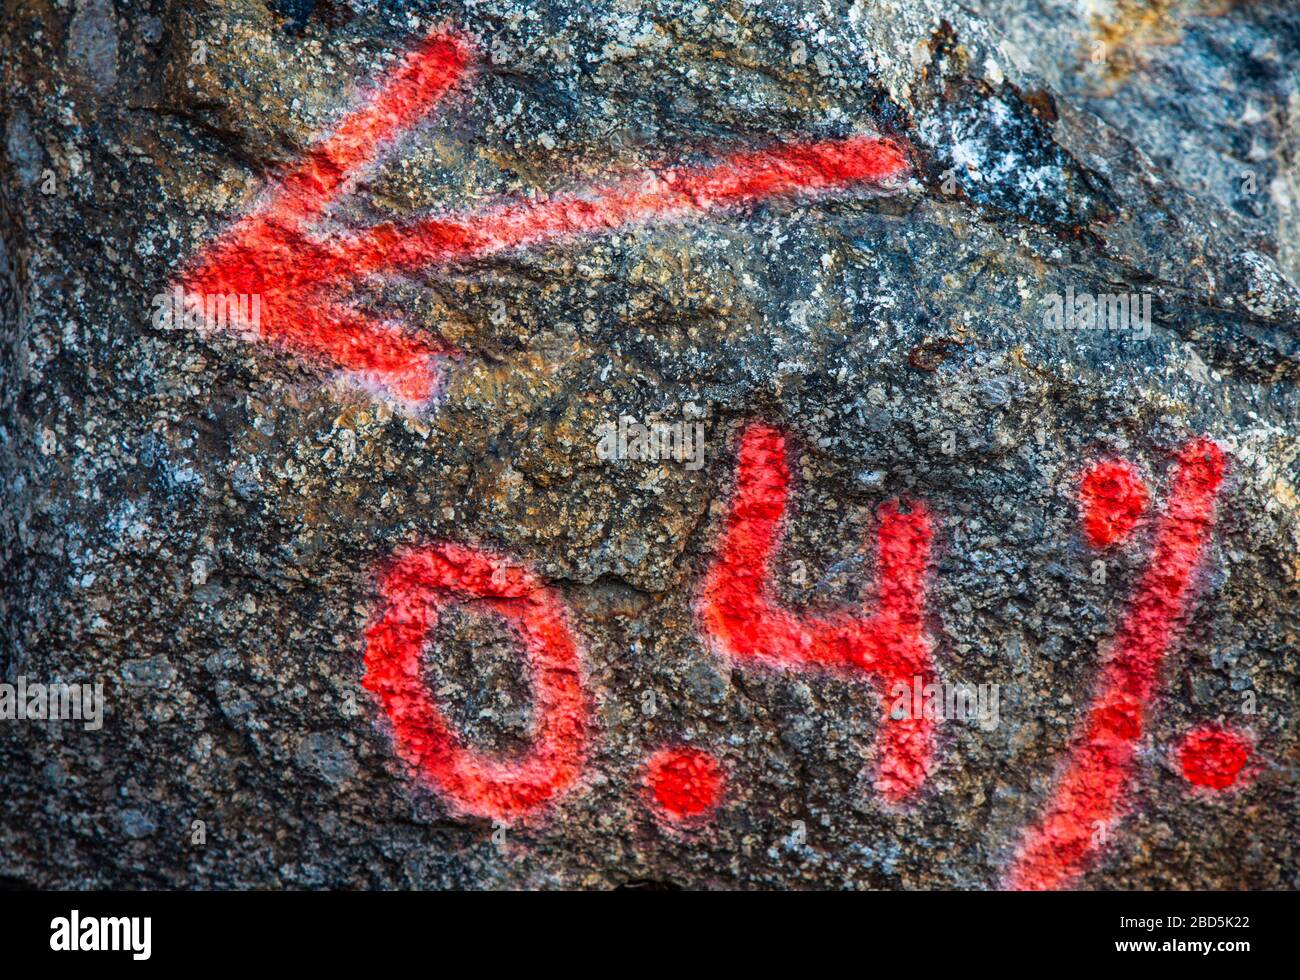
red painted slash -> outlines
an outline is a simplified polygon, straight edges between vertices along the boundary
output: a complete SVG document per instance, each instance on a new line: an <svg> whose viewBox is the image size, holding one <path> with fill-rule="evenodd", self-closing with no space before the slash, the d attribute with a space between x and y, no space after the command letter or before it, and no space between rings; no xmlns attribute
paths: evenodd
<svg viewBox="0 0 1300 980"><path fill-rule="evenodd" d="M364 686L378 697L392 724L397 751L459 811L508 823L525 817L573 786L583 769L588 721L579 650L561 600L530 571L490 554L455 544L440 544L401 555L380 581L385 610L367 631ZM437 626L439 610L451 602L477 602L510 624L528 655L535 693L532 747L522 759L490 758L463 745L430 695L423 679L421 661L425 644Z"/></svg>
<svg viewBox="0 0 1300 980"><path fill-rule="evenodd" d="M715 562L707 573L697 605L703 632L723 655L777 669L829 669L870 675L883 701L895 685L932 684L936 678L929 639L923 629L925 581L932 536L929 515L919 506L904 514L892 503L881 507L877 543L877 610L871 615L834 614L818 619L795 616L772 600L771 567L780 538L791 479L785 456L785 438L777 429L755 424L745 431L740 445L737 484ZM891 804L905 801L919 789L928 774L934 747L934 721L921 715L893 718L886 710L878 739L875 787Z"/></svg>
<svg viewBox="0 0 1300 980"><path fill-rule="evenodd" d="M1208 543L1225 468L1224 454L1214 442L1204 438L1191 441L1180 454L1166 511L1158 521L1152 554L1099 676L1081 737L1076 743L1043 815L1025 836L1006 882L1010 888L1042 890L1069 887L1098 853L1115 821L1121 816L1124 799L1133 778L1137 746L1143 732L1144 715L1156 691L1162 666L1187 616L1194 576Z"/></svg>
<svg viewBox="0 0 1300 980"><path fill-rule="evenodd" d="M328 362L406 402L421 403L434 395L446 347L397 324L382 322L348 303L347 288L368 276L414 270L567 237L605 233L630 224L684 220L702 214L752 205L771 198L887 184L909 173L906 155L897 143L872 137L792 143L722 155L712 166L654 170L642 176L560 194L538 201L504 201L470 213L379 225L364 232L322 240L308 230L331 203L348 190L359 171L373 163L387 143L421 119L464 77L471 63L471 46L453 33L437 33L415 46L363 107L353 112L275 188L262 208L233 226L184 269L180 285L188 294L245 294L262 296L258 337L294 353Z"/></svg>

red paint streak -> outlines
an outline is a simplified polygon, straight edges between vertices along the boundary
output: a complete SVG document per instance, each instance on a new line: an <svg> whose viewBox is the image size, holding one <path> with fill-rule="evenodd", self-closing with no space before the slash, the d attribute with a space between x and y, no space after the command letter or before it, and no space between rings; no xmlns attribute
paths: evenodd
<svg viewBox="0 0 1300 980"><path fill-rule="evenodd" d="M1092 547L1101 548L1124 541L1129 537L1148 505L1149 492L1136 467L1126 461L1110 461L1097 464L1087 471L1079 489L1083 528Z"/></svg>
<svg viewBox="0 0 1300 980"><path fill-rule="evenodd" d="M691 748L671 748L658 751L648 760L644 781L655 802L666 818L675 823L694 822L709 815L721 804L725 786L725 775L717 760L707 752Z"/></svg>
<svg viewBox="0 0 1300 980"><path fill-rule="evenodd" d="M894 142L868 137L787 144L730 154L708 167L658 170L606 186L576 190L533 202L505 201L474 212L397 224L391 223L327 240L310 235L308 230L330 203L349 190L356 173L375 160L385 145L431 110L469 70L470 46L456 35L438 32L416 46L363 107L352 113L279 184L265 205L210 245L185 271L181 285L187 293L261 294L260 338L295 353L329 362L388 390L401 400L419 404L436 394L441 360L450 352L439 343L361 312L346 301L347 286L371 275L414 270L577 235L603 234L633 223L682 220L703 213L751 205L773 197L840 190L896 180L910 172L905 152Z"/></svg>
<svg viewBox="0 0 1300 980"><path fill-rule="evenodd" d="M528 570L485 552L453 544L438 544L401 555L381 578L384 612L367 630L364 686L378 697L393 726L397 749L458 811L506 822L523 818L574 785L583 769L587 726L580 653L561 600ZM450 603L473 601L509 622L528 656L534 690L534 720L531 749L520 759L490 758L463 745L428 692L420 674L424 644L437 626L439 610Z"/></svg>
<svg viewBox="0 0 1300 980"><path fill-rule="evenodd" d="M1248 735L1215 724L1206 724L1193 729L1184 738L1178 750L1179 759L1184 777L1194 785L1215 790L1226 789L1235 783L1253 751L1253 741Z"/></svg>
<svg viewBox="0 0 1300 980"><path fill-rule="evenodd" d="M1166 510L1158 521L1151 558L1104 662L1084 726L1042 817L1026 834L1008 877L1009 888L1038 890L1068 887L1085 870L1121 813L1123 799L1131 783L1145 713L1155 694L1161 667L1186 618L1194 577L1210 537L1216 501L1226 468L1223 453L1213 441L1203 438L1191 441L1180 453Z"/></svg>
<svg viewBox="0 0 1300 980"><path fill-rule="evenodd" d="M931 684L936 678L930 642L923 629L925 581L932 536L929 515L920 505L903 514L893 502L880 507L877 537L876 610L872 615L834 614L819 618L798 616L777 605L772 598L771 572L789 494L790 472L785 456L785 438L777 429L753 424L744 433L740 444L737 484L715 562L707 574L697 603L702 630L723 655L777 669L827 669L869 674L883 702L895 682ZM934 721L923 717L890 718L886 705L878 738L876 788L891 804L904 801L920 788L929 771L934 745Z"/></svg>

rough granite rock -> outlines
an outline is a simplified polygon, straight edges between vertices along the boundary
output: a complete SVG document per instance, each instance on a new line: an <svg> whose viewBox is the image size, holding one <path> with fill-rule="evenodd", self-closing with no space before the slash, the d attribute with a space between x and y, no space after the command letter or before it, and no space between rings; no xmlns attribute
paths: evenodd
<svg viewBox="0 0 1300 980"><path fill-rule="evenodd" d="M0 287L0 681L103 683L104 723L0 720L0 883L48 887L995 888L1014 883L1018 850L1053 796L1110 666L1126 662L1118 625L1178 575L1152 563L1180 449L1202 434L1223 450L1227 471L1182 601L1159 650L1111 820L1083 807L1092 851L1067 886L1098 889L1299 888L1300 554L1300 9L1288 0L1097 0L977 0L683 2L303 0L8 0L4 3ZM903 178L645 220L358 278L355 302L451 353L433 401L411 405L319 358L228 330L193 330L154 315L177 278L441 26L472 51L470 74L337 199L313 232L327 241L432 214L454 214L709 165L733 152L874 135L907 154ZM585 735L574 781L517 816L470 806L404 755L365 662L394 555L454 544L533 576L574 637ZM742 433L784 432L792 481L785 533L772 568L772 599L810 618L889 606L891 581L873 577L890 499L933 522L924 619L939 682L998 686L997 723L943 719L929 772L906 801L882 794L882 698L869 673L766 662L720 650L700 600L736 497ZM485 602L448 598L421 668L424 686L468 749L508 767L533 746L538 690L513 611L536 597ZM1093 464L1124 459L1150 494L1128 536L1104 549L1086 535L1080 486ZM601 458L602 426L621 418L703 426L702 461ZM1047 313L1066 294L1146 296L1150 329L1051 329ZM1205 731L1236 733L1250 757L1214 787L1188 763ZM675 821L665 806L692 807L718 781L717 806ZM702 769L655 754L688 746ZM646 780L686 776L676 798Z"/></svg>

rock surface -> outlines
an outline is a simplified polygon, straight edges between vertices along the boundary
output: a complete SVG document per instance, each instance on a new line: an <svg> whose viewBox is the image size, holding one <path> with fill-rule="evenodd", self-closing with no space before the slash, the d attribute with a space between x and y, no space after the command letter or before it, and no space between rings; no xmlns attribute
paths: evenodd
<svg viewBox="0 0 1300 980"><path fill-rule="evenodd" d="M1087 888L1299 888L1300 432L1300 12L1291 2L1101 0L1091 17L1052 0L701 3L472 0L462 3L35 0L6 5L3 45L3 333L0 338L0 680L103 683L104 723L0 721L0 882L61 887L679 887L990 888L1005 885L1026 831L1043 815L1109 663L1124 662L1118 630L1152 570L1179 449L1206 434L1228 458L1213 525L1160 661L1115 818L1092 822L1095 851L1069 885ZM443 25L473 45L471 75L336 201L315 232L328 240L429 214L462 213L709 163L738 150L873 134L905 149L911 173L900 182L645 221L362 280L357 302L454 351L433 404L403 404L315 359L240 335L157 322L153 299L401 64L404 51ZM367 629L383 614L382 573L403 549L448 542L482 550L536 576L576 637L586 736L577 780L517 820L472 812L403 755L366 671ZM775 600L814 617L887 602L873 571L883 504L901 496L934 521L924 618L939 681L998 686L997 723L944 719L925 785L901 804L883 798L880 694L864 671L778 668L718 650L698 605L734 499L742 432L758 421L785 433L792 480L787 527L771 573ZM529 753L539 705L520 639L498 605L449 601L422 664L425 686L468 748L506 762ZM1101 550L1085 536L1078 488L1088 465L1129 459L1150 495L1131 535ZM600 458L601 427L620 418L704 426L703 462ZM1050 329L1045 311L1066 294L1147 296L1150 329ZM1247 739L1250 759L1221 786L1194 785L1178 747L1207 724ZM695 780L671 805L702 812L678 820L646 784L648 770ZM720 773L717 808L700 798Z"/></svg>

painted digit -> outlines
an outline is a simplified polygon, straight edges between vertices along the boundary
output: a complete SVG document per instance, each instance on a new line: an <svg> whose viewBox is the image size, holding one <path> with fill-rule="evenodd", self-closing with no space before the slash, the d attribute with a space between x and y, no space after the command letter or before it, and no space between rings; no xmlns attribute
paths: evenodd
<svg viewBox="0 0 1300 980"><path fill-rule="evenodd" d="M376 695L391 723L398 753L458 811L507 823L527 817L574 786L583 771L588 723L580 651L561 599L529 570L480 550L453 544L439 544L401 554L380 579L384 610L367 631L364 686ZM426 642L436 628L440 610L454 602L474 602L505 620L513 629L529 660L534 691L532 747L521 759L495 759L466 747L454 732L421 678L421 661Z"/></svg>
<svg viewBox="0 0 1300 980"><path fill-rule="evenodd" d="M932 537L929 515L920 505L903 514L893 502L880 508L877 536L877 609L870 615L838 613L821 618L801 617L779 606L772 597L771 574L791 487L783 433L757 423L746 430L740 442L737 483L715 561L706 576L697 605L702 633L720 655L776 669L826 669L869 676L883 702L895 684L924 686L936 680L931 643L923 628L925 581ZM928 775L934 748L934 720L917 711L895 719L885 711L878 737L875 787L889 803L901 803L914 795Z"/></svg>

